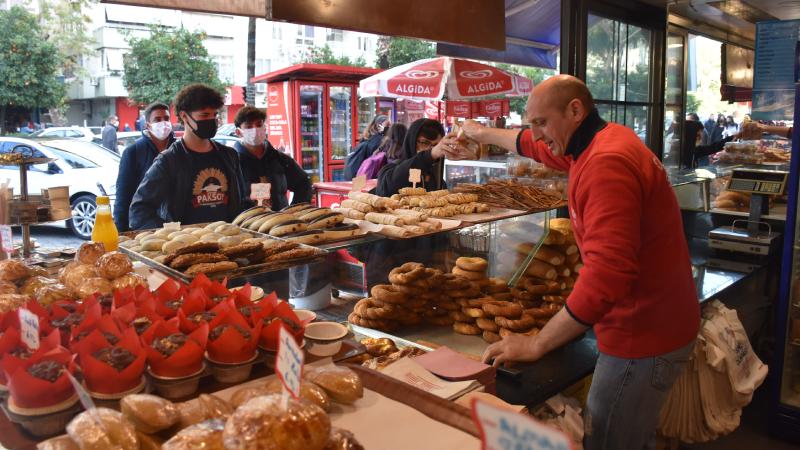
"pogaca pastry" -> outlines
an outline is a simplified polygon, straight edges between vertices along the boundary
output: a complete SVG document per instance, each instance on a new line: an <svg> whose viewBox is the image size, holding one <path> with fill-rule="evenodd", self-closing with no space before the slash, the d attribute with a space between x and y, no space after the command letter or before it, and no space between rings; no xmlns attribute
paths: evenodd
<svg viewBox="0 0 800 450"><path fill-rule="evenodd" d="M81 450L105 450L109 449L130 450L139 450L139 443L133 424L119 412L108 408L95 408L94 410L82 412L71 421L66 428L69 437L78 445Z"/></svg>
<svg viewBox="0 0 800 450"><path fill-rule="evenodd" d="M304 378L323 388L336 402L350 404L363 397L363 385L359 376L349 368L338 366L325 366L321 367L309 367L305 369Z"/></svg>
<svg viewBox="0 0 800 450"><path fill-rule="evenodd" d="M180 419L179 409L170 401L154 395L146 394L132 394L124 397L120 401L121 412L125 417L133 423L136 429L144 433L151 434L174 426Z"/></svg>

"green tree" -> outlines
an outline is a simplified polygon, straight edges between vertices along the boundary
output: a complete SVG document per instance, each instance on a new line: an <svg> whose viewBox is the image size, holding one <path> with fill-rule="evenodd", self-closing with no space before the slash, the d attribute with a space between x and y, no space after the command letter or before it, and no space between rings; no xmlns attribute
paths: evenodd
<svg viewBox="0 0 800 450"><path fill-rule="evenodd" d="M94 53L93 45L95 41L89 32L89 27L92 18L85 12L98 2L95 0L72 0L68 1L48 0L31 0L38 5L38 17L44 32L48 37L57 37L51 40L62 57L62 70L65 78L84 78L88 73L80 64L82 56Z"/></svg>
<svg viewBox="0 0 800 450"><path fill-rule="evenodd" d="M495 66L508 72L523 76L533 81L534 85L535 85L552 76L558 73L555 70L528 66L515 65L504 63L499 63ZM510 111L517 113L524 117L527 98L528 97L525 96L521 97L512 97L509 99Z"/></svg>
<svg viewBox="0 0 800 450"><path fill-rule="evenodd" d="M66 87L62 80L57 78L62 66L62 61L55 45L44 35L36 17L20 7L13 7L8 10L0 12L0 80L4 80L0 84L0 133L5 134L7 130L6 123L6 114L9 107L21 107L30 109L38 107L45 108L57 107L65 101Z"/></svg>
<svg viewBox="0 0 800 450"><path fill-rule="evenodd" d="M326 64L361 67L367 67L367 64L362 55L352 60L346 56L336 56L328 44L326 44L322 47L315 47L310 50L306 59L308 62L316 64Z"/></svg>
<svg viewBox="0 0 800 450"><path fill-rule="evenodd" d="M155 26L150 28L150 36L145 38L128 37L127 41L131 47L131 52L124 57L124 82L129 93L129 97L138 103L145 104L156 101L171 102L175 95L183 86L193 83L204 83L221 92L225 90L226 85L218 78L216 66L203 44L206 34L199 32L192 32L183 28L173 30L163 27Z"/></svg>
<svg viewBox="0 0 800 450"><path fill-rule="evenodd" d="M387 69L422 59L432 58L436 56L435 45L431 42L422 40L389 36L384 36L379 39L377 50L378 64L380 68Z"/></svg>

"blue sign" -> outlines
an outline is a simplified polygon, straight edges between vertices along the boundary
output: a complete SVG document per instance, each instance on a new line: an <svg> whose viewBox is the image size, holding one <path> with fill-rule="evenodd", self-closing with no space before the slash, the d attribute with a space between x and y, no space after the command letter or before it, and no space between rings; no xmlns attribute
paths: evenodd
<svg viewBox="0 0 800 450"><path fill-rule="evenodd" d="M797 64L798 40L800 36L800 20L770 21L757 22L752 113L751 117L756 120L792 120L794 107L794 85L798 78L796 71Z"/></svg>

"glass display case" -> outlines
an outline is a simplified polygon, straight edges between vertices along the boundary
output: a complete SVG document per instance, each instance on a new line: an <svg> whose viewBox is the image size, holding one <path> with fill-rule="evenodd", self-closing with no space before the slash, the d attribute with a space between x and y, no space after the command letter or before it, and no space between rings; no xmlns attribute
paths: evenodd
<svg viewBox="0 0 800 450"><path fill-rule="evenodd" d="M459 184L464 183L472 183L483 184L491 178L505 176L507 173L507 157L495 157L490 159L480 160L471 160L459 161L445 160L444 171L444 178L450 190Z"/></svg>
<svg viewBox="0 0 800 450"><path fill-rule="evenodd" d="M322 121L323 117L322 109L323 101L324 85L302 84L299 89L300 119L301 155L302 155L301 166L310 176L312 183L323 179L324 141Z"/></svg>
<svg viewBox="0 0 800 450"><path fill-rule="evenodd" d="M352 87L346 86L329 86L329 109L331 152L330 160L345 160L349 151L353 140L352 113Z"/></svg>

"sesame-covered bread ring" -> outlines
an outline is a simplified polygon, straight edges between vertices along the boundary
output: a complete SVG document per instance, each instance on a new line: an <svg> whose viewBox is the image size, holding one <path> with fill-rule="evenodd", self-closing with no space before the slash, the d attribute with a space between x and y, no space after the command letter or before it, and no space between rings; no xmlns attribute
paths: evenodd
<svg viewBox="0 0 800 450"><path fill-rule="evenodd" d="M484 272L488 266L488 262L484 258L476 257L459 257L456 261L456 266L464 270L474 272Z"/></svg>
<svg viewBox="0 0 800 450"><path fill-rule="evenodd" d="M515 319L520 317L523 312L523 308L518 304L512 302L502 301L490 301L492 302L487 302L482 305L482 309L488 314L497 317L502 317Z"/></svg>
<svg viewBox="0 0 800 450"><path fill-rule="evenodd" d="M499 327L506 328L513 331L527 331L535 326L536 319L530 315L524 314L518 319L511 319L504 317L498 316L494 318L495 322Z"/></svg>
<svg viewBox="0 0 800 450"><path fill-rule="evenodd" d="M383 303L396 304L401 304L406 302L406 295L396 289L393 285L380 284L372 287L371 292L373 298Z"/></svg>

